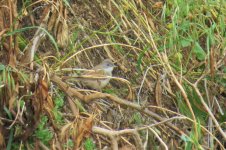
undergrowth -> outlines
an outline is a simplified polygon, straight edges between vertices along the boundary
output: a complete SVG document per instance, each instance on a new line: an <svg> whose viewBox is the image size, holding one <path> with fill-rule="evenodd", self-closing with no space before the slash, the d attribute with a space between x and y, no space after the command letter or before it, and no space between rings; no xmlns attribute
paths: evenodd
<svg viewBox="0 0 226 150"><path fill-rule="evenodd" d="M225 34L226 16L226 2L222 0L211 1L193 0L188 1L176 0L159 1L113 0L107 2L103 0L89 1L75 1L59 0L57 1L23 1L15 3L11 2L7 3L2 1L0 19L0 57L1 61L0 68L0 93L1 105L0 144L1 148L12 149L84 149L88 150L101 149L185 149L224 149L226 140L225 127L226 67ZM65 79L75 74L78 76L82 74L83 69L91 68L109 57L117 66L113 72L113 77L107 87L98 92L83 87L73 79L68 83ZM9 12L3 9L8 8Z"/></svg>

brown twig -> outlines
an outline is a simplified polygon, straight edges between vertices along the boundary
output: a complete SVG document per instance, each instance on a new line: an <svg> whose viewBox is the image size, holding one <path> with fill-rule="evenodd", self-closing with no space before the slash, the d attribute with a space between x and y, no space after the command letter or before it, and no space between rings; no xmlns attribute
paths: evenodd
<svg viewBox="0 0 226 150"><path fill-rule="evenodd" d="M169 75L171 75L178 88L179 88L186 103L191 113L192 117L193 121L194 119L195 133L196 137L198 137L198 132L197 130L198 128L196 123L197 121L193 110L189 99L186 93L186 92L181 84L178 80L173 71L168 60L168 58L166 54L164 52L161 57L162 57L162 60L166 63L164 64L165 66L169 71Z"/></svg>
<svg viewBox="0 0 226 150"><path fill-rule="evenodd" d="M94 126L92 129L93 132L96 133L104 135L110 138L112 143L112 149L118 149L118 136L125 134L130 134L134 135L135 141L136 139L137 149L141 150L145 149L143 147L143 145L139 136L138 131L137 129L127 129L116 131L114 131L98 127Z"/></svg>
<svg viewBox="0 0 226 150"><path fill-rule="evenodd" d="M186 79L184 77L184 79L188 84L192 86L193 90L194 89L198 96L203 106L212 119L216 126L216 127L221 134L226 141L226 135L222 128L220 126L217 120L212 112L206 103L201 93L196 84L197 83L193 84Z"/></svg>
<svg viewBox="0 0 226 150"><path fill-rule="evenodd" d="M71 97L73 97L74 96L87 103L93 100L104 98L111 100L121 105L127 106L137 110L145 114L150 116L156 120L161 121L163 121L167 119L163 118L157 114L148 110L149 109L145 109L139 105L126 100L118 97L117 96L113 96L109 94L97 92L92 94L86 95L81 94L83 93L78 92L78 90L70 87L64 82L61 79L61 78L53 74L51 74L50 77L51 80L55 83L67 94ZM168 122L166 122L167 126L169 127L178 133L180 136L185 134L185 133L172 124Z"/></svg>

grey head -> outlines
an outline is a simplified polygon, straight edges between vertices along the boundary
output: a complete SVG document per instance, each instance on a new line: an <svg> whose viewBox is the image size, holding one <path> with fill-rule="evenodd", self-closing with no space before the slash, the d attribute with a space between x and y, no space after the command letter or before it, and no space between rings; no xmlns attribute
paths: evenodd
<svg viewBox="0 0 226 150"><path fill-rule="evenodd" d="M103 61L103 62L93 68L93 69L98 70L104 70L106 72L111 74L114 68L115 67L116 67L112 61L110 60L112 59L106 59L104 60Z"/></svg>

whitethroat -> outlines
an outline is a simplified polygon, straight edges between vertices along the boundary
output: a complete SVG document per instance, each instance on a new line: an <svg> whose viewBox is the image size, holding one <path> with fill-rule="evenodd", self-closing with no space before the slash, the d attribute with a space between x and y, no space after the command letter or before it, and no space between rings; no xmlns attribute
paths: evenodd
<svg viewBox="0 0 226 150"><path fill-rule="evenodd" d="M112 76L112 72L115 66L113 62L109 59L105 59L105 60L96 66L94 67L90 70L85 71L81 76L77 76L76 79L78 80L84 85L92 89L98 90L99 91L106 86L109 82Z"/></svg>

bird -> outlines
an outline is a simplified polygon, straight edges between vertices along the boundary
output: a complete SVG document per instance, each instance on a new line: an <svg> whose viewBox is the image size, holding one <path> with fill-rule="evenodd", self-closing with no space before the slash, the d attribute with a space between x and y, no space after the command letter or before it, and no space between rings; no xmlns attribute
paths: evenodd
<svg viewBox="0 0 226 150"><path fill-rule="evenodd" d="M90 70L88 72L88 70L83 73L82 74L78 79L83 85L95 90L101 91L109 82L112 76L112 73L114 69L116 66L114 64L111 60L112 59L104 59L101 63L97 65Z"/></svg>

